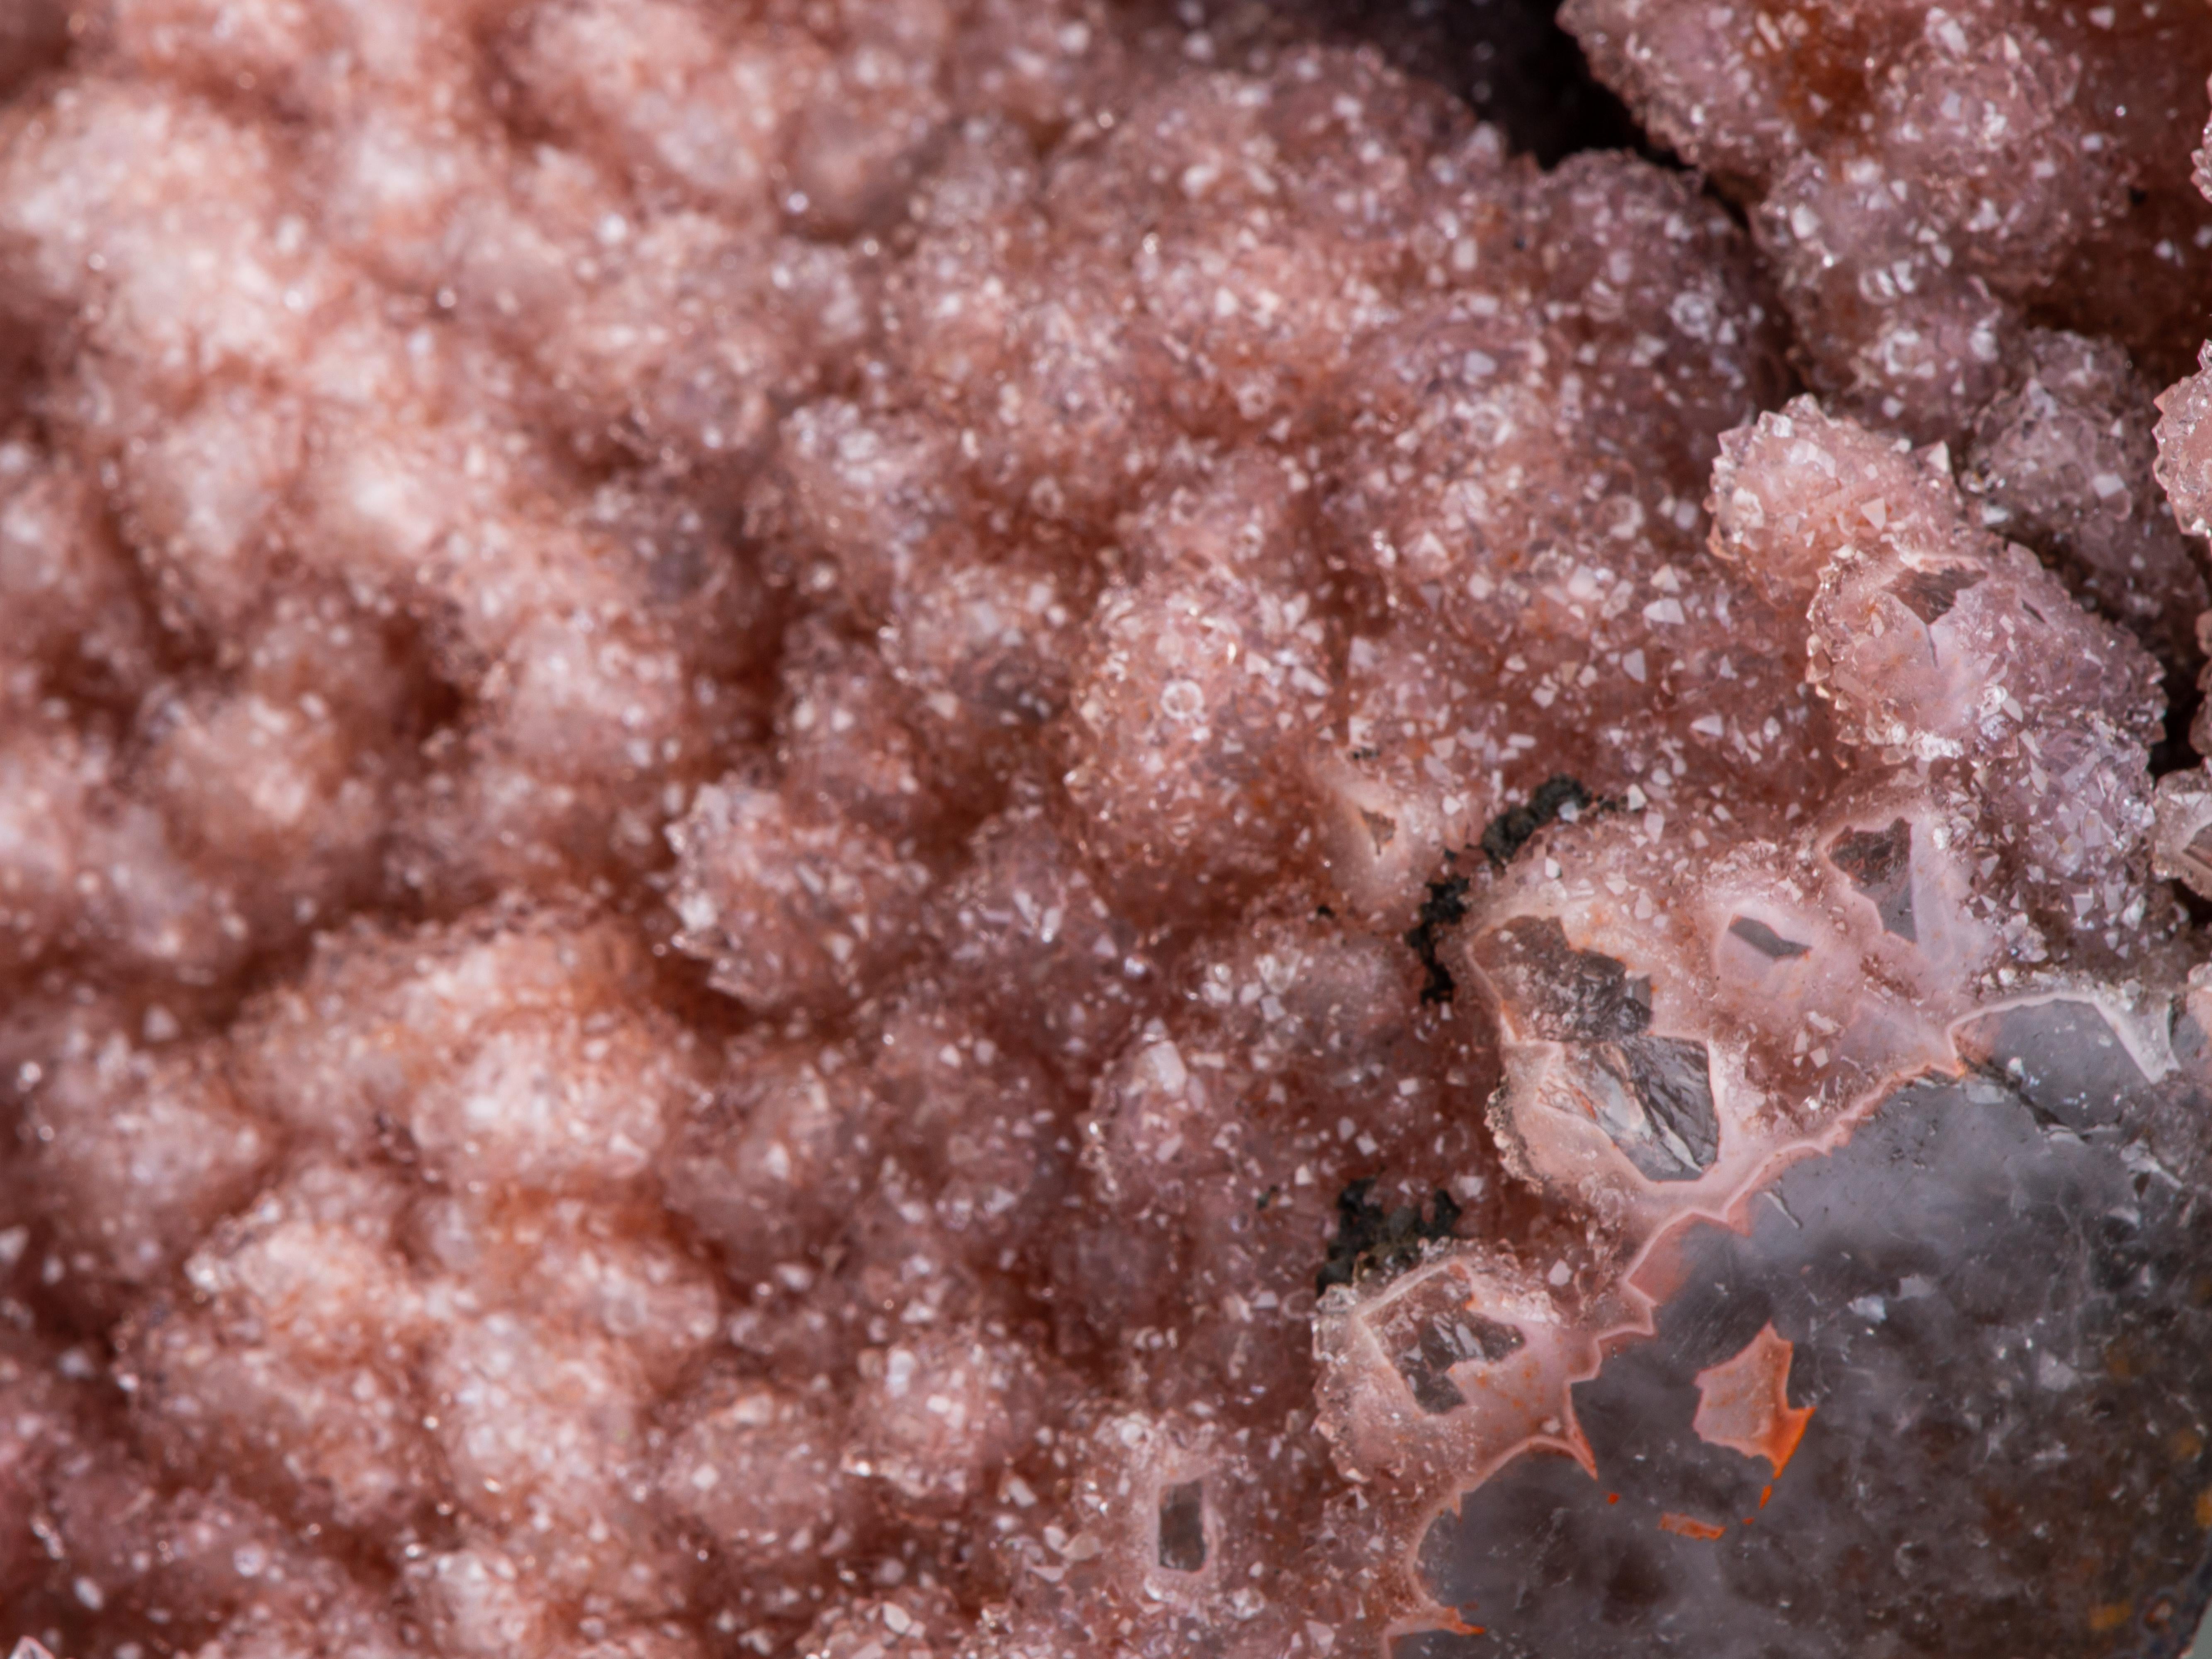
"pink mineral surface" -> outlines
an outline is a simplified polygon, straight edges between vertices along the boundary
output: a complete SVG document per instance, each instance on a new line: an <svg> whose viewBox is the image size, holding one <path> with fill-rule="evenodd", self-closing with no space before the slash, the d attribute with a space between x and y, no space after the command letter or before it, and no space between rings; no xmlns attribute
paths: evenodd
<svg viewBox="0 0 2212 1659"><path fill-rule="evenodd" d="M1573 1389L1654 1329L1695 1222L1738 1227L1777 1175L1844 1146L1902 1082L1983 1067L1978 1020L2063 997L2096 1008L2144 1078L2212 1072L2168 1016L2205 1001L2212 850L2205 538L2212 529L2212 14L2195 1L1567 0L1561 18L1649 137L1639 154L1540 5L1470 38L1446 6L1063 0L0 0L0 1632L71 1658L1358 1659L1479 1623L1423 1577L1428 1529L1514 1459L1597 1468ZM1810 1421L1775 1326L1700 1376L1702 1437L1779 1481ZM2093 1607L2050 1650L2120 1638Z"/></svg>

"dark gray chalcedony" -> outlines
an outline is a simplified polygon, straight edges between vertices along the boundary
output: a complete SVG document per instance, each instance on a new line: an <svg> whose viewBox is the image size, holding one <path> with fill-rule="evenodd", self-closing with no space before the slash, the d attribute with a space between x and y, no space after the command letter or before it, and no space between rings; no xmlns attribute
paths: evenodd
<svg viewBox="0 0 2212 1659"><path fill-rule="evenodd" d="M1564 1456L1528 1454L1510 1463L1432 1526L1421 1559L1431 1591L1480 1635L1425 1632L1399 1638L1395 1659L1492 1656L1571 1659L1680 1654L1702 1659L2021 1659L2185 1653L2212 1590L2212 1107L2200 1033L2185 1019L2174 1033L2182 1073L2148 1083L2093 1007L2056 1002L1983 1018L1961 1036L1978 1067L1964 1079L1901 1086L1838 1152L1793 1165L1752 1203L1748 1236L1699 1222L1683 1237L1678 1290L1657 1310L1656 1336L1626 1346L1574 1392L1574 1409L1596 1460L1595 1480ZM1769 1322L1792 1345L1789 1399L1814 1413L1784 1471L1696 1436L1697 1373L1740 1352ZM1715 1538L1662 1528L1669 1516L1724 1529Z"/></svg>

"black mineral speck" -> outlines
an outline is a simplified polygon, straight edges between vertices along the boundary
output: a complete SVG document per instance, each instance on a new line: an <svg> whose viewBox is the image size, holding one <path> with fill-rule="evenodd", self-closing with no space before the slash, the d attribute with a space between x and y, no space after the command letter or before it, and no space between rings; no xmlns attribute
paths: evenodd
<svg viewBox="0 0 2212 1659"><path fill-rule="evenodd" d="M1502 867L1511 860L1540 830L1564 816L1588 809L1596 803L1586 787L1572 776L1558 774L1538 787L1525 802L1508 808L1486 824L1479 844L1493 866Z"/></svg>
<svg viewBox="0 0 2212 1659"><path fill-rule="evenodd" d="M1443 933L1463 921L1469 911L1466 898L1471 884L1466 877L1454 874L1430 882L1415 927L1406 933L1405 942L1415 951L1428 975L1419 995L1425 1004L1452 1001L1456 988L1455 977L1440 959L1438 951Z"/></svg>

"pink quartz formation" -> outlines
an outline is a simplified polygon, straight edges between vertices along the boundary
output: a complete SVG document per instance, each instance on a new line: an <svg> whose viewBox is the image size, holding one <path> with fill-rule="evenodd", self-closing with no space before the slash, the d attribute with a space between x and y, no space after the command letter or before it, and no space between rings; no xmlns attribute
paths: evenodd
<svg viewBox="0 0 2212 1659"><path fill-rule="evenodd" d="M1567 1390L1649 1324L1671 1230L1733 1213L1775 1169L1841 1144L1900 1078L1967 1066L1970 1017L2065 992L2102 1006L2148 1073L2175 1065L2154 1012L2206 950L2169 881L2212 893L2212 781L2179 763L2212 529L2212 367L2150 404L2199 343L2212 222L2187 171L2212 66L2212 15L2187 3L1741 5L1570 0L1565 20L1678 166L1591 151L1544 171L1456 97L1287 5L993 0L18 0L0 9L0 1630L75 1659L533 1655L561 1659L1368 1656L1409 1629L1462 1627L1420 1582L1419 1539L1456 1497L1532 1447L1588 1461Z"/></svg>

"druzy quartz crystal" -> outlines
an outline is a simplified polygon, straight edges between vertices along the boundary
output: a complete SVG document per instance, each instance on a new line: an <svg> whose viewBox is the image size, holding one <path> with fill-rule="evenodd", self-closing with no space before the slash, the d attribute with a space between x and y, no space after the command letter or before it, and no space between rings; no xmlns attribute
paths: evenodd
<svg viewBox="0 0 2212 1659"><path fill-rule="evenodd" d="M11 0L0 27L0 1642L58 1659L1374 1659L2184 1655L2212 1593L2212 717L2203 714L2212 502L2211 15L2196 0Z"/></svg>

